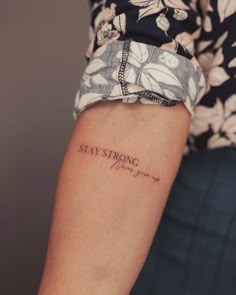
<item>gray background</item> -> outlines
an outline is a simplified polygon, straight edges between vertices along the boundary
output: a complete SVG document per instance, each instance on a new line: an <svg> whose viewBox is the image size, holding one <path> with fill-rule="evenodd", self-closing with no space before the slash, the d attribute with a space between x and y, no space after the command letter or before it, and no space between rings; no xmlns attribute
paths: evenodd
<svg viewBox="0 0 236 295"><path fill-rule="evenodd" d="M46 250L51 213L58 175L64 152L75 123L72 116L72 111L74 100L86 62L84 54L88 43L89 6L87 0L19 0L0 0L0 7L0 101L1 105L0 126L1 143L0 162L0 191L0 227L1 232L0 249L0 294L5 295L31 295L36 294L43 267Z"/></svg>

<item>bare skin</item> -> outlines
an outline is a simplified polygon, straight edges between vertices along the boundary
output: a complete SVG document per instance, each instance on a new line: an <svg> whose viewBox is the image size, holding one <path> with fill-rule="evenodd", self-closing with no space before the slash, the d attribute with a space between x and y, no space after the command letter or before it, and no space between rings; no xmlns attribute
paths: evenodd
<svg viewBox="0 0 236 295"><path fill-rule="evenodd" d="M84 111L77 121L67 147L61 168L56 192L46 259L38 295L128 295L132 288L144 264L160 221L169 193L180 164L189 129L190 115L183 103L179 103L175 106L169 107L158 105L133 104L101 102Z"/></svg>

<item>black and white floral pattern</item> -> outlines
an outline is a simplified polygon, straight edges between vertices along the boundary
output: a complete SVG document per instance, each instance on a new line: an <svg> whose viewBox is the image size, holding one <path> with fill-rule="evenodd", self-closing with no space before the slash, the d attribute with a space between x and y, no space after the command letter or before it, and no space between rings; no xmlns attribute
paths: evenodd
<svg viewBox="0 0 236 295"><path fill-rule="evenodd" d="M188 138L184 152L186 155L190 150L195 151L226 146L236 147L236 12L236 0L121 0L91 0L91 24L89 30L89 43L86 53L88 64L84 72L75 100L73 114L75 121L82 111L100 101L121 101L125 103L147 103L151 104L160 103L170 107L179 101L183 102L191 115L191 123Z"/></svg>

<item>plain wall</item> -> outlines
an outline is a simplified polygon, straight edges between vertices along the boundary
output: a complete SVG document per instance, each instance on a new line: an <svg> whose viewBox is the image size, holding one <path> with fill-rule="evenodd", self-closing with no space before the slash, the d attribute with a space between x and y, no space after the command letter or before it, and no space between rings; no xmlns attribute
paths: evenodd
<svg viewBox="0 0 236 295"><path fill-rule="evenodd" d="M59 172L65 149L70 137L75 122L72 116L74 98L79 86L81 76L86 64L85 53L88 43L89 6L87 0L42 0L38 1L16 0L0 0L0 86L0 135L1 140L0 165L1 180L0 191L0 228L1 232L0 249L0 294L7 295L23 294L28 295L36 294L41 276L45 256L54 196Z"/></svg>

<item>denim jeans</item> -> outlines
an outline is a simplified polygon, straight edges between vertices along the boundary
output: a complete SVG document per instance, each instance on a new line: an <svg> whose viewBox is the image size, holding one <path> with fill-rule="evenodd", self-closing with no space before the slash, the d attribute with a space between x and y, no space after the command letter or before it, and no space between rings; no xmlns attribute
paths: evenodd
<svg viewBox="0 0 236 295"><path fill-rule="evenodd" d="M228 147L222 147L216 149L197 152L191 152L183 157L179 170L173 185L160 223L147 258L130 294L135 295L236 295L236 149Z"/></svg>

